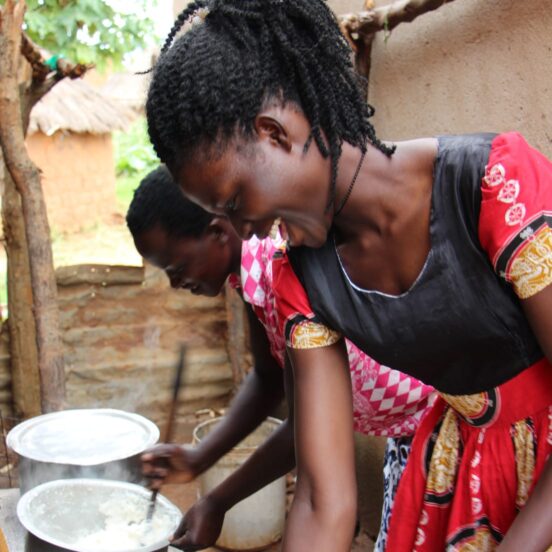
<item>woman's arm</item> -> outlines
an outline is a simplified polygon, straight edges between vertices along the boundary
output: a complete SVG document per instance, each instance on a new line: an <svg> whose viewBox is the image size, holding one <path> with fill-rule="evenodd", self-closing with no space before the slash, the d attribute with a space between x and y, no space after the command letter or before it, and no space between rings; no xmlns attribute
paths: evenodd
<svg viewBox="0 0 552 552"><path fill-rule="evenodd" d="M233 506L275 480L289 472L294 466L293 428L289 420L285 420L281 426L261 445L249 459L226 479L208 494L202 498L188 510L174 535L173 546L186 550L190 549L197 550L213 546L219 537L226 512Z"/></svg>
<svg viewBox="0 0 552 552"><path fill-rule="evenodd" d="M307 349L289 349L289 355L293 366L295 398L294 405L295 429L295 444L297 467L297 481L295 494L288 520L282 548L283 552L302 552L310 549L319 552L349 552L353 538L357 503L352 413L352 396L348 363L344 341L341 339L332 345Z"/></svg>
<svg viewBox="0 0 552 552"><path fill-rule="evenodd" d="M248 374L231 404L229 409L221 422L211 431L198 448L198 452L202 457L200 465L200 473L206 470L256 428L271 414L284 398L284 379L283 370L272 356L265 330L253 312L249 304L246 304L250 331L250 343L254 364L253 370Z"/></svg>
<svg viewBox="0 0 552 552"><path fill-rule="evenodd" d="M226 512L237 503L251 495L273 481L289 472L295 465L293 425L293 379L289 358L286 357L285 376L285 386L290 415L274 433L235 471L219 485L190 508L183 518L173 537L171 544L184 550L200 550L214 545L220 534Z"/></svg>
<svg viewBox="0 0 552 552"><path fill-rule="evenodd" d="M552 546L552 456L548 462L533 492L498 548L496 552L542 552ZM550 285L535 295L522 301L523 308L537 338L546 357L552 362L552 285Z"/></svg>
<svg viewBox="0 0 552 552"><path fill-rule="evenodd" d="M176 445L157 445L143 455L143 473L154 481L154 486L158 486L163 482L189 482L206 470L256 428L280 403L284 397L283 370L271 354L266 332L252 311L251 307L246 304L250 328L251 347L254 363L254 367L241 386L225 416L196 448Z"/></svg>

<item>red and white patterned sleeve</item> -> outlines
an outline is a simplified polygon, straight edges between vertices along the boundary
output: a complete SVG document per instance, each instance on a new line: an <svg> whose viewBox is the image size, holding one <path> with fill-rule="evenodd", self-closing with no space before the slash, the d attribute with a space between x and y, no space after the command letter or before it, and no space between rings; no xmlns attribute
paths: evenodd
<svg viewBox="0 0 552 552"><path fill-rule="evenodd" d="M332 345L341 339L341 334L329 328L318 320L311 307L307 294L295 273L284 250L279 250L274 255L272 268L273 272L273 289L280 328L286 339L286 345L293 349L310 349Z"/></svg>
<svg viewBox="0 0 552 552"><path fill-rule="evenodd" d="M479 224L479 237L482 247L487 253L497 274L512 285L519 298L525 299L534 295L552 283L552 163L543 155L528 145L519 133L505 133L497 136L493 141L489 158L482 184L482 200Z"/></svg>

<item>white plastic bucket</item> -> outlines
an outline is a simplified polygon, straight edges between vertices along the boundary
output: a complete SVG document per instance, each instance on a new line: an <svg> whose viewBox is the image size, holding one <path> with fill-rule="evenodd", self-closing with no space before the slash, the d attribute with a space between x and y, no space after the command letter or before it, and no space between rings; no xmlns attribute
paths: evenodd
<svg viewBox="0 0 552 552"><path fill-rule="evenodd" d="M262 550L281 539L285 521L286 493L285 477L283 476L234 506L226 514L221 533L216 545L222 549L245 551ZM249 456L275 431L282 422L274 418L267 418L258 428L211 468L199 477L200 486L199 493L203 497L224 480L246 461ZM220 420L220 417L208 420L195 427L193 434L194 444L199 443Z"/></svg>

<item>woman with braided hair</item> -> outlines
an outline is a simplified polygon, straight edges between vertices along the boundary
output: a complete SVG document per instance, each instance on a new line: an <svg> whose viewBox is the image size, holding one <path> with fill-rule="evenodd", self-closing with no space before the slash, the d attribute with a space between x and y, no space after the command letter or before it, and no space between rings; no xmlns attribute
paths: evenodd
<svg viewBox="0 0 552 552"><path fill-rule="evenodd" d="M147 102L149 133L156 150L188 197L215 213L226 214L243 238L266 236L277 218L291 248L273 263L273 284L295 383L294 410L298 479L283 544L284 551L348 551L353 531L356 507L353 452L351 389L343 336L379 362L416 377L440 390L440 396L419 427L392 513L387 550L404 552L463 551L542 551L552 544L552 469L548 461L552 445L552 165L515 133L424 138L388 145L379 141L369 120L374 110L364 102L360 83L351 64L349 47L327 5L321 0L214 0L194 2L182 13L155 67ZM202 20L172 44L176 31L199 10Z"/></svg>

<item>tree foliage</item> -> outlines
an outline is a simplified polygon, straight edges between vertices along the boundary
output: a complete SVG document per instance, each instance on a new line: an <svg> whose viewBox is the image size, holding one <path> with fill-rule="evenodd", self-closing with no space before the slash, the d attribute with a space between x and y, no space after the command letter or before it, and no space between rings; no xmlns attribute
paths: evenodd
<svg viewBox="0 0 552 552"><path fill-rule="evenodd" d="M115 159L117 176L130 176L138 179L144 177L147 173L156 168L159 164L159 160L154 151L148 136L145 118L142 117L136 120L132 126L124 132L120 131L113 133L115 152Z"/></svg>
<svg viewBox="0 0 552 552"><path fill-rule="evenodd" d="M139 48L147 45L147 41L153 39L153 19L146 14L150 13L157 2L149 0L135 0L119 3L114 0L27 0L27 12L25 18L25 30L33 41L56 56L62 56L80 63L95 63L100 69L109 61L115 67L120 66L125 54ZM132 12L125 12L125 8L128 4L132 5Z"/></svg>

